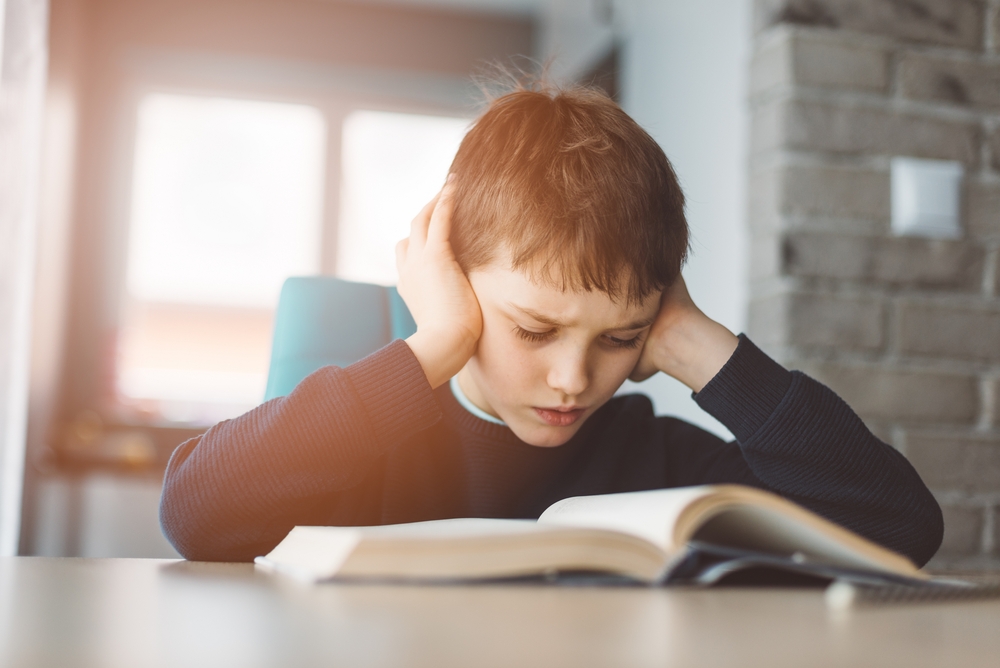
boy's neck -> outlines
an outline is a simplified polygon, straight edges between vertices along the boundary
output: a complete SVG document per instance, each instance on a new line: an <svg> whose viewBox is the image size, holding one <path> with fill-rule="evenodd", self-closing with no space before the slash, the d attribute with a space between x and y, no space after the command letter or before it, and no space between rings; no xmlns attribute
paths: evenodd
<svg viewBox="0 0 1000 668"><path fill-rule="evenodd" d="M474 417L492 424L507 427L506 423L496 417L487 413L471 402L465 394L461 387L457 375L449 380L449 387L452 394L461 407L461 408Z"/></svg>
<svg viewBox="0 0 1000 668"><path fill-rule="evenodd" d="M468 402L487 415L503 423L502 419L495 412L486 401L466 365L456 376L458 387Z"/></svg>

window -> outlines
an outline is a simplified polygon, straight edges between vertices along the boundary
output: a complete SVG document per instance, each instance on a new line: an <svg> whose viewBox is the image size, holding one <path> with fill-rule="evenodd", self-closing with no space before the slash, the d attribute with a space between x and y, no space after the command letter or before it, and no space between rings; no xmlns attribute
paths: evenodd
<svg viewBox="0 0 1000 668"><path fill-rule="evenodd" d="M443 185L449 166L468 127L470 120L460 118L359 110L348 115L343 123L341 208L338 229L337 274L346 279L388 285L397 282L394 248L397 242L408 235L411 220Z"/></svg>
<svg viewBox="0 0 1000 668"><path fill-rule="evenodd" d="M285 277L319 272L326 145L326 121L317 109L302 105L153 93L140 102L134 159L125 288L117 344L116 387L120 404L160 421L208 424L240 413L261 402L265 388L274 308Z"/></svg>

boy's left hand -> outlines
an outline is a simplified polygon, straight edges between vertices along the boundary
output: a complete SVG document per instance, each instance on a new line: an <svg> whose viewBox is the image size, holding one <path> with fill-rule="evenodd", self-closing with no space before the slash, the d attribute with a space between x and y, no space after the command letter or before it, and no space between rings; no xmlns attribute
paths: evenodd
<svg viewBox="0 0 1000 668"><path fill-rule="evenodd" d="M683 277L678 276L677 280L663 292L659 311L646 340L639 360L629 378L634 381L641 381L661 371L679 380L695 392L699 392L721 369L732 355L738 344L738 339L724 326L710 319L695 305L688 292Z"/></svg>

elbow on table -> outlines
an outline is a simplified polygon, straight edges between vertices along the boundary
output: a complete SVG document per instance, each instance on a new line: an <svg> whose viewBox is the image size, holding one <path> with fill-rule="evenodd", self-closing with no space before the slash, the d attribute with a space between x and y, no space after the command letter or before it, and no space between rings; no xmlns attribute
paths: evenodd
<svg viewBox="0 0 1000 668"><path fill-rule="evenodd" d="M284 537L284 533L279 535L274 532L263 532L259 526L249 526L231 517L224 517L203 511L188 491L182 491L172 484L169 475L165 482L159 505L159 520L162 533L180 555L190 561L235 562L252 562L256 556L267 554Z"/></svg>
<svg viewBox="0 0 1000 668"><path fill-rule="evenodd" d="M162 533L178 553L188 561L239 562L250 562L257 556L265 553L271 549L263 546L247 544L234 538L232 531L216 530L205 526L199 518L189 513L179 512L166 492L161 498L159 517Z"/></svg>
<svg viewBox="0 0 1000 668"><path fill-rule="evenodd" d="M159 519L161 531L168 541L181 556L188 560L203 561L213 561L211 551L204 548L203 540L199 540L199 531L193 529L194 519L184 512L175 499L169 484L166 484L161 495L159 509Z"/></svg>
<svg viewBox="0 0 1000 668"><path fill-rule="evenodd" d="M197 491L212 487L198 472L196 467L192 469L191 455L205 436L199 436L186 441L176 448L167 464L159 504L159 521L162 534L181 556L191 561L248 561L253 559L254 554L248 558L241 554L237 555L225 543L226 523L217 520L213 522L206 511Z"/></svg>
<svg viewBox="0 0 1000 668"><path fill-rule="evenodd" d="M925 491L926 497L914 530L916 537L914 541L915 547L909 556L919 568L925 566L937 552L942 543L944 531L943 515L939 505L929 491Z"/></svg>

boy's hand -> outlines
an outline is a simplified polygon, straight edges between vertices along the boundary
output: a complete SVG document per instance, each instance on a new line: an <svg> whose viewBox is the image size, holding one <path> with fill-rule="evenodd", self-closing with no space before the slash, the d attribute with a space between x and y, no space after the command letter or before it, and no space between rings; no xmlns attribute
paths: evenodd
<svg viewBox="0 0 1000 668"><path fill-rule="evenodd" d="M681 381L695 392L699 392L718 372L727 362L738 345L738 339L725 327L707 317L692 301L682 277L678 276L677 280L663 292L659 312L645 343L639 360L630 377L634 381L644 380L659 371L666 373Z"/></svg>
<svg viewBox="0 0 1000 668"><path fill-rule="evenodd" d="M480 307L472 287L457 261L449 242L454 187L449 177L449 184L412 220L410 238L401 240L396 247L396 262L399 275L398 290L411 313L419 329L405 340L417 358L432 388L440 386L459 371L474 353L482 330L482 317Z"/></svg>

